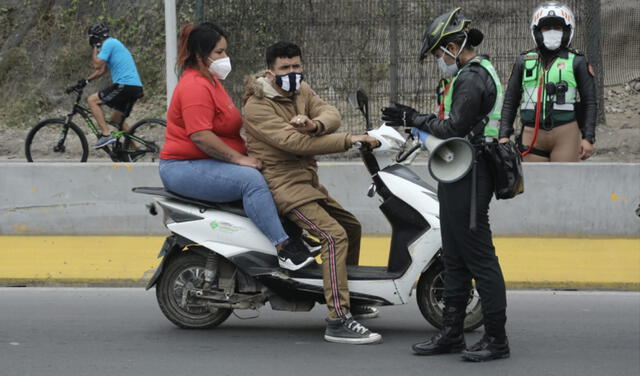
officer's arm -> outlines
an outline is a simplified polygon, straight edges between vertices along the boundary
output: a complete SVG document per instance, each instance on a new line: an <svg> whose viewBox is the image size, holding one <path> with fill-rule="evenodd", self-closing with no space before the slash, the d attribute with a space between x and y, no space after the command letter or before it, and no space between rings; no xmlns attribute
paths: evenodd
<svg viewBox="0 0 640 376"><path fill-rule="evenodd" d="M461 73L456 80L451 90L454 90L451 107L448 119L439 119L434 114L424 115L418 115L414 121L414 125L418 128L426 131L439 138L462 137L466 136L473 128L484 116L480 111L482 104L482 98L485 91L485 79L481 77L477 71L470 67ZM484 70L480 66L479 69Z"/></svg>
<svg viewBox="0 0 640 376"><path fill-rule="evenodd" d="M522 93L522 81L524 62L523 56L519 55L516 59L508 83L507 88L504 94L500 123L499 138L508 138L513 134L514 130L513 124L521 101Z"/></svg>
<svg viewBox="0 0 640 376"><path fill-rule="evenodd" d="M574 58L574 72L580 97L581 107L584 117L584 123L581 128L582 134L582 138L593 144L595 143L595 129L597 122L598 109L597 90L594 74L587 61L586 57L579 55Z"/></svg>

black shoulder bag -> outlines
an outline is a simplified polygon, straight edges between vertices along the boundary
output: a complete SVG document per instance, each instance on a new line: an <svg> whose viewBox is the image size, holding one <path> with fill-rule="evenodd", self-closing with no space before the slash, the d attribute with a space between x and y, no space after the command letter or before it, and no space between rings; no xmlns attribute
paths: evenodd
<svg viewBox="0 0 640 376"><path fill-rule="evenodd" d="M493 173L495 186L494 189L496 199L509 199L524 192L524 182L521 161L521 156L514 143L510 141L503 143L494 142L486 144L487 154L491 162L491 168Z"/></svg>

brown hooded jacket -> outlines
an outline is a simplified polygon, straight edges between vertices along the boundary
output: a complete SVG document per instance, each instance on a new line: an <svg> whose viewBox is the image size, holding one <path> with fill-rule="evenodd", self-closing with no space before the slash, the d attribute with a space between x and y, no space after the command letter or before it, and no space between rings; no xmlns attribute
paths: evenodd
<svg viewBox="0 0 640 376"><path fill-rule="evenodd" d="M326 199L328 194L325 188L319 183L315 155L342 152L350 148L350 133L332 133L339 128L341 120L338 110L325 102L304 82L296 93L288 97L280 95L263 73L245 79L244 127L247 132L247 147L249 155L262 161L263 165L262 173L270 188L279 211L284 214L299 206L312 201ZM296 115L304 115L320 123L318 130L312 135L301 133L288 122Z"/></svg>

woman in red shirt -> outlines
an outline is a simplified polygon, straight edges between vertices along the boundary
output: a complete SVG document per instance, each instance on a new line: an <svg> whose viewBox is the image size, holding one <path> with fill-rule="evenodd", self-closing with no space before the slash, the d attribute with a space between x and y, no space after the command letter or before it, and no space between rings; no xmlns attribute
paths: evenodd
<svg viewBox="0 0 640 376"><path fill-rule="evenodd" d="M166 139L160 154L160 176L166 189L182 196L214 202L230 202L242 199L245 213L278 249L281 266L296 270L314 261L302 242L288 242L288 236L282 226L270 191L260 172L261 161L246 155L246 148L240 134L242 123L241 114L220 82L231 72L231 64L226 52L228 35L214 23L205 22L197 26L188 24L182 28L180 35L178 65L181 72L181 77L173 93L167 116Z"/></svg>

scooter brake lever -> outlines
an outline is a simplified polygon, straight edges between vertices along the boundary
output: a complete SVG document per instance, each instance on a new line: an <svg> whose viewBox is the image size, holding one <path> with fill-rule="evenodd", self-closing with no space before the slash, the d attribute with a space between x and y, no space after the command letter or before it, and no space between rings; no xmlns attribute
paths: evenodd
<svg viewBox="0 0 640 376"><path fill-rule="evenodd" d="M376 191L376 187L375 183L372 183L369 188L367 194L367 196L371 198L372 197L375 195Z"/></svg>

